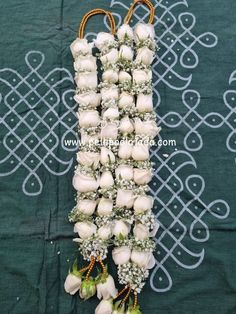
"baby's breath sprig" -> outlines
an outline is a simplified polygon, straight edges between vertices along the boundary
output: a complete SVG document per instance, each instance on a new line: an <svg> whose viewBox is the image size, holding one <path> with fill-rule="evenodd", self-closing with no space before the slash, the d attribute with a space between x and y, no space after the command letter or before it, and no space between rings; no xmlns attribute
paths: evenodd
<svg viewBox="0 0 236 314"><path fill-rule="evenodd" d="M120 115L123 116L127 116L127 115L132 117L133 115L134 117L137 110L135 106L136 105L130 105L132 106L123 107L125 108L120 108Z"/></svg>
<svg viewBox="0 0 236 314"><path fill-rule="evenodd" d="M100 49L100 53L97 54L99 58L100 57L103 56L108 53L111 49L116 48L118 48L119 45L117 41L112 41L114 42L107 42L107 43L105 42L101 50Z"/></svg>
<svg viewBox="0 0 236 314"><path fill-rule="evenodd" d="M126 71L126 72L130 72L132 70L133 66L133 61L128 60L123 58L119 58L118 65L120 69Z"/></svg>
<svg viewBox="0 0 236 314"><path fill-rule="evenodd" d="M100 227L106 225L112 225L113 217L114 219L114 214L110 214L112 215L101 216L97 216L95 219L95 222L98 227Z"/></svg>
<svg viewBox="0 0 236 314"><path fill-rule="evenodd" d="M135 69L140 70L144 70L148 71L151 70L151 66L149 65L147 65L141 62L134 61L133 64L133 65L132 69L135 70Z"/></svg>
<svg viewBox="0 0 236 314"><path fill-rule="evenodd" d="M144 268L140 267L137 264L129 262L125 264L118 265L118 271L119 283L122 284L126 285L130 285L131 289L132 289L138 293L140 293L145 284L145 281L149 274L149 271Z"/></svg>
<svg viewBox="0 0 236 314"><path fill-rule="evenodd" d="M117 194L117 190L116 190L115 186L113 186L109 188L101 188L97 191L105 198L113 199L115 198Z"/></svg>
<svg viewBox="0 0 236 314"><path fill-rule="evenodd" d="M134 217L136 221L141 223L146 226L151 230L154 229L155 226L157 222L154 213L151 211L145 211L144 213L136 214L135 213Z"/></svg>
<svg viewBox="0 0 236 314"><path fill-rule="evenodd" d="M135 161L134 164L135 168L144 169L154 170L153 169L153 167L154 163L152 161L148 160L144 161Z"/></svg>
<svg viewBox="0 0 236 314"><path fill-rule="evenodd" d="M152 120L156 121L157 114L156 113L152 111L153 112L140 112L136 111L135 116L136 117L137 117L143 120L144 121L148 121Z"/></svg>
<svg viewBox="0 0 236 314"><path fill-rule="evenodd" d="M114 212L114 219L121 220L122 220L130 224L133 224L134 220L134 218L133 211L129 209L121 207L115 207L113 208Z"/></svg>
<svg viewBox="0 0 236 314"><path fill-rule="evenodd" d="M78 113L89 110L94 110L97 109L93 107L95 106L88 104L83 104L81 103L78 107L77 111Z"/></svg>
<svg viewBox="0 0 236 314"><path fill-rule="evenodd" d="M100 129L100 127L98 126L94 127L80 127L80 131L92 136L93 135L99 134L98 133Z"/></svg>
<svg viewBox="0 0 236 314"><path fill-rule="evenodd" d="M134 195L144 195L150 191L150 187L147 185L139 185L141 186L136 186L133 190Z"/></svg>
<svg viewBox="0 0 236 314"><path fill-rule="evenodd" d="M132 242L130 238L126 237L124 237L120 235L119 237L115 237L113 241L113 245L116 247L126 246L130 248L132 248Z"/></svg>
<svg viewBox="0 0 236 314"><path fill-rule="evenodd" d="M87 215L79 211L79 208L75 207L74 207L71 212L70 212L68 216L69 222L75 222L73 223L79 222L88 221L92 222L93 220L92 216Z"/></svg>
<svg viewBox="0 0 236 314"><path fill-rule="evenodd" d="M87 143L85 144L81 144L80 149L81 152L99 152L100 150L100 148L97 142L96 144L91 143Z"/></svg>
<svg viewBox="0 0 236 314"><path fill-rule="evenodd" d="M86 166L84 165L78 164L75 170L76 175L77 174L82 173L82 174L90 176L96 179L98 177L99 173L99 171L98 170L93 168L93 167Z"/></svg>
<svg viewBox="0 0 236 314"><path fill-rule="evenodd" d="M136 45L135 49L137 50L141 48L146 47L153 51L155 51L157 46L156 45L155 41L153 39L149 38L148 38L144 40L139 39L139 40L136 44Z"/></svg>
<svg viewBox="0 0 236 314"><path fill-rule="evenodd" d="M93 200L98 198L98 195L97 191L92 191L94 192L77 192L77 203L80 200L82 200L86 199Z"/></svg>
<svg viewBox="0 0 236 314"><path fill-rule="evenodd" d="M116 162L118 167L118 165L126 165L133 166L135 161L132 159L120 159Z"/></svg>
<svg viewBox="0 0 236 314"><path fill-rule="evenodd" d="M125 189L132 190L135 186L135 182L132 180L126 180L121 178L117 178L116 180L115 178L116 188L119 189Z"/></svg>
<svg viewBox="0 0 236 314"><path fill-rule="evenodd" d="M110 171L114 171L117 166L118 165L114 162L115 163L108 163L104 165L101 166L100 169L101 172Z"/></svg>
<svg viewBox="0 0 236 314"><path fill-rule="evenodd" d="M133 249L139 251L149 252L153 252L154 251L156 246L156 242L150 238L147 238L143 240L138 240L134 238L131 238L132 246Z"/></svg>
<svg viewBox="0 0 236 314"><path fill-rule="evenodd" d="M107 241L101 239L95 236L85 239L80 243L79 244L79 250L83 256L84 259L88 261L90 261L92 257L96 257L94 258L100 257L102 260L106 258L108 253L108 246Z"/></svg>
<svg viewBox="0 0 236 314"><path fill-rule="evenodd" d="M142 94L140 93L145 94L150 94L152 91L152 80L147 80L147 81L140 83L136 83L134 82L132 86L132 93L135 95Z"/></svg>
<svg viewBox="0 0 236 314"><path fill-rule="evenodd" d="M101 66L101 70L104 71L108 70L112 70L116 71L117 69L117 64L116 63L112 63L108 62L106 63Z"/></svg>
<svg viewBox="0 0 236 314"><path fill-rule="evenodd" d="M133 133L119 133L119 140L120 142L124 142L128 141L128 142L132 141L133 142L135 138L135 134Z"/></svg>
<svg viewBox="0 0 236 314"><path fill-rule="evenodd" d="M132 48L133 48L134 43L132 38L130 38L126 33L125 35L122 39L118 40L118 44L119 46L126 45Z"/></svg>
<svg viewBox="0 0 236 314"><path fill-rule="evenodd" d="M116 155L117 155L119 148L118 142L117 144L116 141L109 141L104 143L103 142L103 146L104 146L109 149Z"/></svg>
<svg viewBox="0 0 236 314"><path fill-rule="evenodd" d="M105 80L101 82L98 86L99 89L103 89L102 88L106 89L116 87L116 85L107 81L105 81Z"/></svg>
<svg viewBox="0 0 236 314"><path fill-rule="evenodd" d="M122 93L124 91L127 92L131 92L132 90L132 82L130 80L126 80L124 81L119 83L119 87Z"/></svg>

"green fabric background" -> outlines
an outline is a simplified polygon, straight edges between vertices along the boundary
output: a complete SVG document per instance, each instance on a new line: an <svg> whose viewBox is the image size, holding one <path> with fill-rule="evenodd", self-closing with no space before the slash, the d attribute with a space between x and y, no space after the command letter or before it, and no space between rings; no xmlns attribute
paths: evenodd
<svg viewBox="0 0 236 314"><path fill-rule="evenodd" d="M43 314L91 314L98 302L95 298L87 302L81 302L78 296L72 297L64 292L63 285L68 269L76 255L76 247L72 242L72 227L67 220L67 215L74 203L74 192L71 185L73 170L73 164L63 176L54 175L41 165L37 172L43 184L43 192L35 196L25 195L22 190L22 183L28 173L24 167L20 167L17 171L10 175L0 176L0 314L8 314ZM194 269L185 269L169 258L165 265L172 277L173 285L169 291L162 293L153 292L148 282L140 298L140 303L144 314L236 314L236 211L235 204L236 198L235 151L229 151L226 146L226 139L229 133L229 126L225 123L219 128L210 128L203 124L199 129L205 145L199 150L191 153L196 162L196 166L190 164L182 169L178 175L184 179L193 174L203 177L206 185L201 197L206 205L217 199L223 199L230 207L230 213L225 219L219 220L211 215L205 215L204 220L210 231L210 239L206 242L194 243L187 234L183 243L195 252L199 252L204 249L205 256L200 266ZM109 9L113 2L112 10L124 17L126 8L113 1L103 0L94 1L90 0L18 0L0 0L0 68L12 68L24 76L29 72L24 59L28 51L37 50L45 54L45 60L39 71L43 76L55 68L65 68L73 75L72 57L69 50L69 46L76 36L76 31L83 14L95 7ZM218 44L210 50L198 44L194 49L199 57L199 65L190 70L177 64L175 69L182 77L192 75L192 80L188 88L196 90L201 94L201 101L197 111L204 117L210 112L217 112L223 116L227 116L228 110L223 101L223 95L226 90L234 90L235 86L229 86L229 77L236 68L236 22L235 18L236 6L235 0L222 1L218 0L188 0L188 8L184 1L173 9L176 18L183 12L191 12L197 20L193 33L213 32L218 38ZM172 88L162 82L156 86L161 98L157 111L160 117L164 117L170 110L184 115L187 110L182 101L182 91ZM183 141L187 127L183 124L175 128L169 128L162 120L162 137L176 139L178 151L186 150ZM102 17L94 17L88 24L86 31L90 32L106 30ZM62 160L69 162L75 157L75 151L66 151L60 145L53 151ZM74 88L71 80L66 79L55 89L61 97L64 91ZM1 159L6 155L3 145L6 128L0 119L0 153ZM157 213L162 207L160 200L168 202L168 194L163 188L157 196L156 209ZM56 109L59 118L68 112L61 99ZM55 159L50 167L55 172L63 171L64 166ZM185 203L194 197L185 188L180 195ZM11 168L10 162L0 163L0 173L9 172ZM174 153L174 147L163 147L158 151L158 155ZM158 218L168 230L169 217L165 212ZM0 81L0 91L2 98L10 89ZM0 118L4 116L7 110L3 98L0 105ZM61 124L54 129L60 139L65 129ZM40 135L48 133L47 128L43 125L36 128ZM183 222L188 230L192 218L186 215ZM45 113L40 103L34 110L41 116ZM57 71L54 76L55 80L62 80L64 73ZM168 181L169 171L159 173L164 181ZM0 76L10 80L12 73L0 72ZM19 131L21 137L29 131L22 125ZM18 114L24 116L26 108L18 106ZM157 17L162 10L158 8L165 1L156 1L157 6ZM156 28L158 37L164 32L161 26ZM231 116L230 124L234 130L236 125ZM76 119L72 114L72 121L68 122L72 127ZM43 156L46 152L41 148L38 156ZM154 192L160 184L156 179L157 186L152 185ZM24 148L20 147L20 155L24 156ZM182 29L178 26L175 32L180 34ZM185 157L182 153L179 162L184 161ZM154 155L154 160L159 166L160 162ZM166 243L171 245L171 240L166 239ZM69 104L73 111L73 100ZM128 5L129 1L119 1ZM179 2L168 0L172 4Z"/></svg>

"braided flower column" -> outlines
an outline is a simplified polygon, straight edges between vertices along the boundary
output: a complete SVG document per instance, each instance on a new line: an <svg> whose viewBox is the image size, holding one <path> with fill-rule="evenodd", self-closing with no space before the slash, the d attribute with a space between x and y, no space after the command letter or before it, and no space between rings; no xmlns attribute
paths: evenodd
<svg viewBox="0 0 236 314"><path fill-rule="evenodd" d="M137 296L141 291L149 274L148 270L154 267L155 261L153 254L155 247L155 243L153 239L158 229L158 224L155 220L155 217L151 210L153 205L153 198L147 194L149 190L148 184L152 178L152 163L150 162L149 149L155 137L160 131L156 123L156 116L153 109L152 90L152 77L151 64L153 60L155 48L154 35L154 28L151 23L145 24L138 23L133 31L128 24L134 6L132 6L125 24L121 26L117 33L119 39L120 47L119 60L122 77L126 77L126 81L120 82L120 87L122 91L119 101L120 113L120 145L118 153L119 157L117 171L123 186L120 191L118 187L117 194L116 205L123 214L123 222L127 225L119 234L115 233L114 245L117 247L113 249L112 255L114 261L118 266L118 275L120 284L124 284L126 286L118 293L117 298L124 294L124 298L118 303L119 313L124 313L125 304L132 292L134 295L133 305L129 305L126 313L140 313ZM153 18L153 14L150 14L150 22ZM132 51L132 46L134 40L134 51ZM136 1L134 5L139 2L144 1Z"/></svg>
<svg viewBox="0 0 236 314"><path fill-rule="evenodd" d="M93 296L96 292L99 299L109 299L117 294L113 278L108 273L103 261L107 257L108 249L108 242L110 231L97 224L98 220L94 214L98 203L98 209L100 205L98 190L101 183L104 179L100 175L100 159L101 153L100 148L101 120L99 110L101 99L101 95L97 92L98 88L97 59L92 54L93 43L89 43L83 37L84 27L89 17L99 13L106 14L110 21L114 33L114 21L110 13L100 9L96 9L86 14L81 23L79 34L80 38L78 38L72 43L71 48L72 54L75 60L74 67L76 72L75 77L75 81L77 86L75 100L79 104L78 115L79 127L81 138L81 143L77 157L78 165L76 168L73 180L73 185L77 192L77 204L69 216L69 220L75 223L74 232L78 234L78 238L73 240L79 244L79 249L84 259L89 262L88 266L78 269L77 260L74 264L65 282L65 291L73 295L80 290L80 298L87 299ZM96 261L100 264L102 272L93 277L92 272Z"/></svg>
<svg viewBox="0 0 236 314"><path fill-rule="evenodd" d="M112 236L112 229L114 198L116 194L114 176L113 176L115 164L115 147L114 143L116 140L118 135L119 113L117 105L119 94L117 83L118 81L118 74L117 65L118 57L117 42L112 34L102 32L97 35L95 42L95 46L100 50L99 57L101 62L102 74L102 81L99 85L101 92L101 137L101 153L100 160L101 164L100 171L100 176L101 174L99 192L100 198L97 209L97 213L96 224L103 230L107 230L107 236L110 240Z"/></svg>

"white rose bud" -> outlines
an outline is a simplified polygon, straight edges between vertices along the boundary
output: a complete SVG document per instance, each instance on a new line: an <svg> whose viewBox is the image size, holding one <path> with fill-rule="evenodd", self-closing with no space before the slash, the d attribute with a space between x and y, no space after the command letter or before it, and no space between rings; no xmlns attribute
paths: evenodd
<svg viewBox="0 0 236 314"><path fill-rule="evenodd" d="M137 185L142 185L147 184L151 181L152 177L152 171L149 169L143 169L135 168L134 171L134 180Z"/></svg>
<svg viewBox="0 0 236 314"><path fill-rule="evenodd" d="M134 201L134 195L132 190L126 190L118 189L117 193L116 202L116 206L121 207L132 208Z"/></svg>
<svg viewBox="0 0 236 314"><path fill-rule="evenodd" d="M85 88L96 89L97 87L98 81L97 76L97 72L84 72L80 73L77 73L75 77L75 81L77 86L81 89Z"/></svg>
<svg viewBox="0 0 236 314"><path fill-rule="evenodd" d="M113 235L117 237L119 237L121 235L124 237L128 236L130 229L130 225L125 222L121 220L115 220L113 228Z"/></svg>
<svg viewBox="0 0 236 314"><path fill-rule="evenodd" d="M97 69L96 59L95 57L91 55L86 55L88 56L80 56L75 59L74 66L75 71L79 71L84 72L84 71L91 72L95 72Z"/></svg>
<svg viewBox="0 0 236 314"><path fill-rule="evenodd" d="M133 71L133 82L137 83L138 84L144 83L152 79L152 72L150 71L136 69L134 70Z"/></svg>
<svg viewBox="0 0 236 314"><path fill-rule="evenodd" d="M128 165L124 165L126 164L122 165L119 165L115 170L116 178L120 179L118 178L120 177L125 180L132 180L133 178L133 167Z"/></svg>
<svg viewBox="0 0 236 314"><path fill-rule="evenodd" d="M114 248L112 252L112 256L113 260L116 265L120 265L128 263L130 259L131 255L131 251L129 247L125 246L121 246L121 247Z"/></svg>
<svg viewBox="0 0 236 314"><path fill-rule="evenodd" d="M134 211L136 214L140 214L146 211L148 211L152 209L154 201L152 196L146 195L139 195L134 202L133 209L134 207Z"/></svg>
<svg viewBox="0 0 236 314"><path fill-rule="evenodd" d="M117 31L117 36L119 40L123 40L127 38L131 39L135 38L134 37L133 29L127 24L124 24L120 26Z"/></svg>
<svg viewBox="0 0 236 314"><path fill-rule="evenodd" d="M114 100L118 100L119 96L119 92L117 87L113 87L109 88L102 88L101 91L102 100L105 101Z"/></svg>
<svg viewBox="0 0 236 314"><path fill-rule="evenodd" d="M106 125L101 127L101 138L104 139L116 139L118 135L118 128L116 124L117 123L107 123Z"/></svg>
<svg viewBox="0 0 236 314"><path fill-rule="evenodd" d="M100 239L105 240L107 240L111 238L112 236L112 231L110 226L104 225L105 226L101 226L98 230L97 232Z"/></svg>
<svg viewBox="0 0 236 314"><path fill-rule="evenodd" d="M136 135L144 135L154 137L160 132L161 128L157 126L156 122L153 120L149 120L143 121L142 122L140 118L136 118L134 119L134 123L135 131Z"/></svg>
<svg viewBox="0 0 236 314"><path fill-rule="evenodd" d="M132 106L134 103L134 96L126 92L122 92L119 99L119 106L120 108L124 108L130 106Z"/></svg>
<svg viewBox="0 0 236 314"><path fill-rule="evenodd" d="M97 37L95 41L94 39L94 43L96 47L100 50L102 50L102 49L105 45L114 43L115 41L114 36L112 34L104 32L99 32L97 35Z"/></svg>
<svg viewBox="0 0 236 314"><path fill-rule="evenodd" d="M118 72L111 69L104 71L102 75L102 80L106 82L113 83L119 82L118 81Z"/></svg>
<svg viewBox="0 0 236 314"><path fill-rule="evenodd" d="M77 222L74 226L74 232L78 234L81 239L86 239L91 237L95 234L97 229L96 225L90 222L86 222L84 221L82 222Z"/></svg>
<svg viewBox="0 0 236 314"><path fill-rule="evenodd" d="M101 94L99 94L93 91L91 91L84 93L80 94L76 94L74 97L75 101L81 105L86 106L96 107L100 104L101 98Z"/></svg>
<svg viewBox="0 0 236 314"><path fill-rule="evenodd" d="M119 111L118 107L111 107L107 109L102 113L104 114L102 114L104 119L106 118L112 120L118 119L119 117Z"/></svg>
<svg viewBox="0 0 236 314"><path fill-rule="evenodd" d="M155 260L153 254L149 252L145 252L133 250L131 254L131 261L136 264L140 267L147 268L145 269L150 269L154 267L155 265Z"/></svg>
<svg viewBox="0 0 236 314"><path fill-rule="evenodd" d="M149 159L149 146L146 144L141 143L137 143L133 146L132 153L132 158L137 161L144 161Z"/></svg>
<svg viewBox="0 0 236 314"><path fill-rule="evenodd" d="M98 167L100 159L100 154L96 152L84 151L79 151L77 154L77 161L82 165L86 166L93 167L93 169L96 169Z"/></svg>
<svg viewBox="0 0 236 314"><path fill-rule="evenodd" d="M85 192L92 192L97 190L99 186L99 180L92 177L91 176L80 173L76 173L73 178L73 187L78 191L82 193Z"/></svg>
<svg viewBox="0 0 236 314"><path fill-rule="evenodd" d="M69 274L68 274L65 281L64 286L65 291L71 295L73 295L80 289L82 281L81 277L75 275L71 273Z"/></svg>
<svg viewBox="0 0 236 314"><path fill-rule="evenodd" d="M146 47L142 47L137 50L137 53L135 61L139 63L142 63L146 65L151 65L152 61L153 63L154 56L154 52L148 48Z"/></svg>
<svg viewBox="0 0 236 314"><path fill-rule="evenodd" d="M118 154L119 158L124 159L129 159L131 157L132 153L133 147L132 143L130 143L127 141L121 141L119 147Z"/></svg>
<svg viewBox="0 0 236 314"><path fill-rule="evenodd" d="M134 53L131 47L130 47L126 45L122 45L120 48L119 53L119 57L120 59L124 59L129 61L133 60Z"/></svg>
<svg viewBox="0 0 236 314"><path fill-rule="evenodd" d="M131 82L132 78L130 74L124 71L120 71L119 74L119 82L122 82L120 83L128 81Z"/></svg>
<svg viewBox="0 0 236 314"><path fill-rule="evenodd" d="M154 40L155 35L154 26L151 24L137 23L134 29L134 31L135 41L138 42L143 40L148 39Z"/></svg>
<svg viewBox="0 0 236 314"><path fill-rule="evenodd" d="M140 240L144 240L148 238L149 236L149 228L146 226L140 223L136 224L135 225L135 226L133 230L133 231L135 238L135 239Z"/></svg>
<svg viewBox="0 0 236 314"><path fill-rule="evenodd" d="M153 99L152 94L138 94L136 103L136 107L139 112L152 112L153 110Z"/></svg>
<svg viewBox="0 0 236 314"><path fill-rule="evenodd" d="M92 54L92 51L93 43L88 43L87 39L82 39L78 38L74 40L70 46L71 51L74 58L80 54L83 55Z"/></svg>
<svg viewBox="0 0 236 314"><path fill-rule="evenodd" d="M89 144L98 145L99 143L100 134L98 133L94 135L90 135L84 131L82 129L81 131L81 143L85 144Z"/></svg>
<svg viewBox="0 0 236 314"><path fill-rule="evenodd" d="M79 200L77 206L78 210L82 213L86 215L90 216L94 213L97 203L96 201L87 199L82 199L84 200Z"/></svg>
<svg viewBox="0 0 236 314"><path fill-rule="evenodd" d="M100 157L100 161L102 165L105 165L109 163L114 163L115 161L115 156L113 152L107 148L105 147L101 147Z"/></svg>
<svg viewBox="0 0 236 314"><path fill-rule="evenodd" d="M97 211L98 215L101 216L107 216L111 214L112 213L113 205L113 200L111 199L101 198L98 204Z"/></svg>
<svg viewBox="0 0 236 314"><path fill-rule="evenodd" d="M100 58L100 62L101 60L102 64L110 63L113 64L117 62L119 58L119 54L117 49L116 48L112 48L109 52L104 55L103 54Z"/></svg>
<svg viewBox="0 0 236 314"><path fill-rule="evenodd" d="M95 310L95 314L112 314L113 308L113 306L112 299L110 300L102 300L98 305Z"/></svg>
<svg viewBox="0 0 236 314"><path fill-rule="evenodd" d="M126 116L124 117L120 120L119 131L122 133L132 133L134 130L133 124L129 118L130 117Z"/></svg>
<svg viewBox="0 0 236 314"><path fill-rule="evenodd" d="M79 112L78 116L79 122L80 127L86 127L84 128L91 127L95 127L99 125L100 121L99 112L96 110L85 110L80 112Z"/></svg>
<svg viewBox="0 0 236 314"><path fill-rule="evenodd" d="M115 286L115 283L113 277L110 275L108 275L108 276L105 281L106 282L102 282L98 284L97 285L97 295L98 299L104 298L103 299L103 300L107 300L111 298L115 298L118 292Z"/></svg>
<svg viewBox="0 0 236 314"><path fill-rule="evenodd" d="M110 171L106 171L102 173L100 180L100 187L105 189L108 188L109 188L114 185L114 180L111 172Z"/></svg>

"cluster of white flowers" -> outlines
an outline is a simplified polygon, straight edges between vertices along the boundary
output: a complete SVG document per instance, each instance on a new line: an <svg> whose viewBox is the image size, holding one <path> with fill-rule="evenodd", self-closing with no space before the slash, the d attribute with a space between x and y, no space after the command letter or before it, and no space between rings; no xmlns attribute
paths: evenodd
<svg viewBox="0 0 236 314"><path fill-rule="evenodd" d="M152 178L153 173L149 150L151 143L160 130L156 123L152 95L152 76L151 65L155 54L154 25L140 23L133 29L126 23L118 29L117 38L108 33L99 33L93 43L99 51L99 59L102 71L102 80L98 83L97 61L92 52L92 44L85 39L76 39L70 47L74 58L75 80L77 86L75 100L79 104L78 117L82 144L77 155L78 164L73 180L73 185L77 192L77 203L69 216L69 220L75 223L74 231L79 237L73 240L79 243L80 251L84 258L92 263L97 260L101 261L107 257L108 245L113 245L112 256L114 262L118 267L119 282L130 288L135 294L140 292L148 275L148 270L155 266L155 260L153 254L155 243L152 239L157 231L158 225L152 212L153 198L147 194L149 190L148 185ZM105 313L115 313L110 298L116 297L116 291L112 277L105 272L97 282L92 279L83 280L83 275L75 266L66 279L65 288L69 293L73 294L79 290L82 297L87 298L95 294L97 288L98 297L104 299L94 312L98 314ZM104 140L120 141L118 145L103 146ZM119 308L119 313L125 313L125 309Z"/></svg>
<svg viewBox="0 0 236 314"><path fill-rule="evenodd" d="M157 125L155 120L156 116L153 109L152 84L152 75L151 66L154 56L155 47L154 36L154 27L150 24L144 24L138 23L134 30L127 24L122 25L118 30L117 35L120 49L119 54L120 58L118 62L120 66L121 80L119 81L120 93L118 104L120 112L120 125L119 130L123 139L135 138L142 141L131 144L126 142L119 147L117 159L118 166L115 171L116 176L118 172L120 178L128 181L131 187L126 189L119 187L117 191L116 205L130 210L132 214L128 219L121 219L116 222L120 229L116 236L114 243L115 247L112 252L113 259L118 268L118 277L121 284L129 285L135 292L140 292L148 275L148 269L152 268L155 264L155 260L152 253L156 243L150 239L156 235L158 225L152 212L153 198L145 193L149 190L147 186L152 178L152 164L150 161L149 151L150 145L142 140L147 137L150 141L157 135L160 130Z"/></svg>
<svg viewBox="0 0 236 314"><path fill-rule="evenodd" d="M140 267L138 264L129 262L118 266L118 275L120 279L120 283L125 284L129 284L134 291L140 292L144 285L145 280L147 279L149 274L147 269L144 267Z"/></svg>

